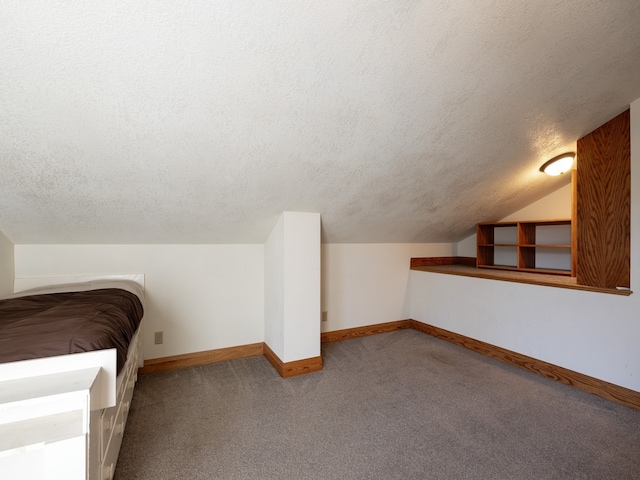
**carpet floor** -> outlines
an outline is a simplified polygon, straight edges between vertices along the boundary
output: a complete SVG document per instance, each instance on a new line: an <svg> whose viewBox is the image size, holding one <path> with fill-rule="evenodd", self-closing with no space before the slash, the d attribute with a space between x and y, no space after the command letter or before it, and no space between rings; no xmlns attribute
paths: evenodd
<svg viewBox="0 0 640 480"><path fill-rule="evenodd" d="M264 357L254 357L139 377L115 474L115 480L315 479L640 479L640 411L631 409L410 329L322 345L323 371L282 380Z"/></svg>

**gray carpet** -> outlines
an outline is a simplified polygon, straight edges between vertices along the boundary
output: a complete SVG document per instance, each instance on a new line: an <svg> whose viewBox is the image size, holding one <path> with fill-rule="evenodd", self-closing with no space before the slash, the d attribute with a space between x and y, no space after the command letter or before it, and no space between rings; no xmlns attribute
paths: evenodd
<svg viewBox="0 0 640 480"><path fill-rule="evenodd" d="M141 376L137 385L116 471L116 480L281 479L640 479L640 412L450 344L411 329L323 345L323 371L283 380L262 356L165 373Z"/></svg>

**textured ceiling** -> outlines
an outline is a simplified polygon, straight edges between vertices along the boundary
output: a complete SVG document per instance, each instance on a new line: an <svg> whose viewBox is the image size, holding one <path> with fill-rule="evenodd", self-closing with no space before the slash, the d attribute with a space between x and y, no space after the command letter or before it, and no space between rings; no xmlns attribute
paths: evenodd
<svg viewBox="0 0 640 480"><path fill-rule="evenodd" d="M551 180L536 170L547 158L575 146L576 140L622 111L640 95L640 5L639 1L385 0L266 1L250 0L104 0L100 1L0 0L0 230L15 243L263 243L281 211L321 212L324 242L445 242L461 240L478 221L497 220L568 183L567 176Z"/></svg>

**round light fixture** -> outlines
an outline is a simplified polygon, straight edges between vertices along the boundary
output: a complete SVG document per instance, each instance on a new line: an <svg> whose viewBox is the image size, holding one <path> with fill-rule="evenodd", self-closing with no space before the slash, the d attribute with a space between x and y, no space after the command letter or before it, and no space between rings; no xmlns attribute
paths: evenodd
<svg viewBox="0 0 640 480"><path fill-rule="evenodd" d="M545 173L551 176L557 176L562 174L570 170L573 164L575 153L573 152L569 152L557 156L551 159L545 163L540 167L540 171Z"/></svg>

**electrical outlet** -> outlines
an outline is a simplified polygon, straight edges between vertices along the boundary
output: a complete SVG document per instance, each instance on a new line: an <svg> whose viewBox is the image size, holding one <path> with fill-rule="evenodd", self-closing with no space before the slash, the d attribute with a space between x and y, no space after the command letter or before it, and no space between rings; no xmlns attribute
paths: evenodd
<svg viewBox="0 0 640 480"><path fill-rule="evenodd" d="M328 313L327 311L323 311L321 315L321 321L323 322L327 322L328 318Z"/></svg>
<svg viewBox="0 0 640 480"><path fill-rule="evenodd" d="M161 331L155 332L155 336L154 341L155 339L155 344L163 344L163 332Z"/></svg>

